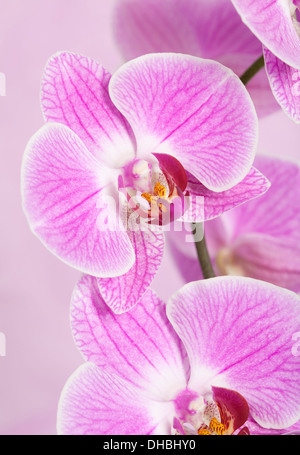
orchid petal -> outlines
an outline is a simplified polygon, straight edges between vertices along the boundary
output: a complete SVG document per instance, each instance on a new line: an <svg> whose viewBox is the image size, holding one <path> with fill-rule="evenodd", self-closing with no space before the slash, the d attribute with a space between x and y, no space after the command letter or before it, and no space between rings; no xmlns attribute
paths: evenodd
<svg viewBox="0 0 300 455"><path fill-rule="evenodd" d="M189 386L192 390L206 390L210 385L223 387L237 391L247 400L252 417L262 426L268 428L284 428L296 423L300 416L300 363L295 351L295 334L300 333L300 297L292 292L261 281L240 277L220 277L187 284L171 298L167 306L167 315L186 348L191 364L191 376Z"/></svg>
<svg viewBox="0 0 300 455"><path fill-rule="evenodd" d="M230 68L240 77L262 53L262 47L260 41L254 36L243 22L230 1L226 0L142 0L119 0L116 4L114 22L114 29L117 43L127 61L147 53L158 52L174 52L192 55L217 61ZM273 97L265 71L261 70L247 85L259 116L266 115L279 108Z"/></svg>
<svg viewBox="0 0 300 455"><path fill-rule="evenodd" d="M42 82L41 99L44 116L48 122L56 122L64 124L69 127L82 139L89 151L102 160L112 165L134 157L134 146L130 138L131 132L129 125L110 100L108 92L108 86L111 76L102 66L92 59L76 54L65 52L60 52L51 57L47 64Z"/></svg>
<svg viewBox="0 0 300 455"><path fill-rule="evenodd" d="M97 279L100 292L102 297L106 303L115 313L123 313L129 310L139 302L143 295L150 285L161 263L163 254L164 242L164 237L161 232L153 229L135 230L128 230L127 232L133 246L136 259L135 263L127 273L118 277L110 278L99 278Z"/></svg>
<svg viewBox="0 0 300 455"><path fill-rule="evenodd" d="M72 299L71 314L71 321L74 339L86 359L93 362L106 371L123 379L143 390L147 391L148 396L155 399L164 400L175 398L178 392L186 387L186 371L183 365L183 347L167 319L165 313L165 307L153 291L149 290L144 294L138 305L131 311L117 316L110 310L100 295L96 279L90 276L84 276L79 282L75 288Z"/></svg>
<svg viewBox="0 0 300 455"><path fill-rule="evenodd" d="M87 362L77 369L69 379L64 387L59 401L57 426L59 435L136 435L167 434L170 427L165 416L171 411L169 403L153 403L141 394L137 390L120 378L102 370L92 363Z"/></svg>
<svg viewBox="0 0 300 455"><path fill-rule="evenodd" d="M290 66L300 69L300 40L292 19L289 1L283 0L264 0L264 3L259 0L231 0L233 4L241 16L244 22L257 37L271 52Z"/></svg>
<svg viewBox="0 0 300 455"><path fill-rule="evenodd" d="M259 171L252 167L246 177L238 184L234 187L226 191L220 193L216 193L207 189L196 179L190 174L188 176L188 181L187 190L189 193L189 200L190 204L189 208L182 218L183 221L199 222L212 219L217 217L223 213L250 200L260 196L266 192L270 186L269 182Z"/></svg>
<svg viewBox="0 0 300 455"><path fill-rule="evenodd" d="M274 96L286 114L297 123L300 123L300 69L296 69L288 65L278 58L267 49L265 47L264 52L265 64L270 83Z"/></svg>
<svg viewBox="0 0 300 455"><path fill-rule="evenodd" d="M65 126L60 124L50 123L44 126L33 136L26 149L23 162L22 179L23 206L32 230L51 252L68 264L86 273L98 276L116 276L127 272L132 266L135 260L134 252L128 236L118 219L114 199L107 194L111 182L107 178L107 169L95 159L75 133Z"/></svg>
<svg viewBox="0 0 300 455"><path fill-rule="evenodd" d="M176 54L150 54L127 63L116 72L110 81L109 90L112 100L129 122L134 132L137 142L137 153L141 156L150 152L168 154L178 159L184 167L209 189L215 191L225 191L241 181L249 172L255 153L257 137L257 117L250 97L240 80L233 72L216 62L203 60L192 56Z"/></svg>

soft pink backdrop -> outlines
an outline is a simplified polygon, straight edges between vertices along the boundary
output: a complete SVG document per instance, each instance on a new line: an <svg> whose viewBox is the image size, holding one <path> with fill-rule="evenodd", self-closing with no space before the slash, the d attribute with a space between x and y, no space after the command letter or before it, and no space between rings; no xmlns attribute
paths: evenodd
<svg viewBox="0 0 300 455"><path fill-rule="evenodd" d="M95 58L112 72L123 62L113 39L111 16L115 1L111 0L0 0L0 72L5 73L7 82L5 97L0 97L0 141L1 159L0 173L1 226L0 255L1 259L0 294L0 331L6 335L7 357L0 357L0 434L55 434L56 407L60 392L67 378L82 361L73 343L70 331L68 318L70 295L79 274L62 263L48 252L30 231L21 207L20 188L20 169L23 152L28 139L43 123L39 103L39 84L44 65L51 55L60 50L68 50L85 54ZM260 122L259 152L296 158L300 155L299 147L300 129L279 111ZM182 279L166 251L161 271L152 285L164 299L182 285Z"/></svg>

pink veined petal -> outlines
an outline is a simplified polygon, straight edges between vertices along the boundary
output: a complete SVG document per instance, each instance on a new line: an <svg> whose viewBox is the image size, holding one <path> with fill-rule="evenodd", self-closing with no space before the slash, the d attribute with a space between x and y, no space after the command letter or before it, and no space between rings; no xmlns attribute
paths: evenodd
<svg viewBox="0 0 300 455"><path fill-rule="evenodd" d="M132 266L135 260L134 252L128 236L119 220L114 199L106 192L109 188L109 170L95 159L75 133L62 124L48 123L33 136L26 149L23 162L22 175L22 189L23 207L32 230L48 249L66 263L86 273L98 276L116 276L127 272Z"/></svg>
<svg viewBox="0 0 300 455"><path fill-rule="evenodd" d="M116 4L114 22L114 29L117 43L125 58L129 60L151 52L173 52L193 55L204 58L215 60L230 68L239 76L262 54L262 47L260 42L243 22L230 1L226 0L142 0L119 0ZM247 85L259 116L266 115L279 108L273 97L265 71L261 70Z"/></svg>
<svg viewBox="0 0 300 455"><path fill-rule="evenodd" d="M144 230L128 230L127 232L133 246L136 259L135 263L127 273L118 277L110 278L98 278L97 280L101 296L114 313L120 314L128 311L137 304L149 287L158 270L162 260L164 245L164 234L158 230L145 228Z"/></svg>
<svg viewBox="0 0 300 455"><path fill-rule="evenodd" d="M273 94L285 113L293 120L297 123L300 123L300 69L296 69L288 65L274 55L268 49L264 48L264 55L266 68Z"/></svg>
<svg viewBox="0 0 300 455"><path fill-rule="evenodd" d="M178 54L150 54L134 60L124 65L115 73L110 82L109 89L112 100L127 119L133 129L137 142L137 152L140 156L148 152L169 154L178 159L187 171L191 172L200 182L213 191L225 191L241 181L249 171L255 154L257 139L257 117L251 100L247 91L239 79L233 72L216 62L203 60L196 57Z"/></svg>
<svg viewBox="0 0 300 455"><path fill-rule="evenodd" d="M296 31L291 15L290 6L290 2L286 0L255 0L231 0L234 5L241 16L243 21L271 52L290 66L300 69L300 39Z"/></svg>
<svg viewBox="0 0 300 455"><path fill-rule="evenodd" d="M171 403L158 403L152 402L131 385L117 376L110 374L88 361L76 370L66 383L61 395L58 408L57 429L59 435L137 435L168 434L170 430L169 415L172 415Z"/></svg>
<svg viewBox="0 0 300 455"><path fill-rule="evenodd" d="M212 192L206 188L196 179L189 173L188 180L187 190L189 193L190 206L187 212L186 211L182 218L184 221L199 222L209 220L217 217L223 213L250 200L258 197L264 194L270 187L270 182L259 171L252 167L246 177L238 184L229 190L219 193Z"/></svg>
<svg viewBox="0 0 300 455"><path fill-rule="evenodd" d="M300 297L288 290L260 281L242 277L219 277L187 284L171 298L167 306L167 315L186 348L191 363L191 375L189 387L195 391L205 389L211 385L221 386L239 392L248 402L251 416L262 426L268 428L284 428L296 423L300 416L300 366L299 357L295 351L295 334L300 334Z"/></svg>
<svg viewBox="0 0 300 455"><path fill-rule="evenodd" d="M41 101L45 118L49 122L63 123L72 129L82 140L90 151L102 160L112 165L122 165L123 161L134 157L135 153L133 143L130 137L132 133L129 125L111 101L108 92L108 86L111 76L105 69L94 60L82 55L65 52L60 52L51 57L46 66L42 82Z"/></svg>
<svg viewBox="0 0 300 455"><path fill-rule="evenodd" d="M78 283L73 293L71 304L71 322L74 339L78 347L86 359L93 362L106 371L122 378L138 388L145 390L150 398L166 401L175 398L178 392L186 388L186 372L184 364L185 353L182 345L165 315L165 306L150 288L143 296L138 305L129 312L118 315L114 314L101 297L96 279L90 276L84 276Z"/></svg>

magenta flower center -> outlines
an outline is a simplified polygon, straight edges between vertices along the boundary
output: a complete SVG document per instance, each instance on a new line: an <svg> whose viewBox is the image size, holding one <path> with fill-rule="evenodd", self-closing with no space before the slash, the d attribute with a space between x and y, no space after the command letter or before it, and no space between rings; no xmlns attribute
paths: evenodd
<svg viewBox="0 0 300 455"><path fill-rule="evenodd" d="M138 212L140 218L140 222L143 222L160 225L164 225L169 223L183 214L184 210L182 183L170 172L165 168L163 170L160 163L153 159L148 160L142 159L131 161L124 169L119 179L119 189L125 194L131 211ZM176 213L172 207L175 203Z"/></svg>
<svg viewBox="0 0 300 455"><path fill-rule="evenodd" d="M217 404L211 399L207 400L200 396L190 404L189 408L183 413L179 413L179 417L174 419L174 434L195 435L221 435L225 433L225 428L221 421L220 413Z"/></svg>
<svg viewBox="0 0 300 455"><path fill-rule="evenodd" d="M248 404L244 397L237 392L232 390L215 387L213 387L213 393L209 393L203 396L189 390L186 390L178 395L175 401L176 416L173 421L173 434L177 435L181 434L186 435L232 435L237 429L242 434L249 434L249 430L243 426L248 418L249 412Z"/></svg>

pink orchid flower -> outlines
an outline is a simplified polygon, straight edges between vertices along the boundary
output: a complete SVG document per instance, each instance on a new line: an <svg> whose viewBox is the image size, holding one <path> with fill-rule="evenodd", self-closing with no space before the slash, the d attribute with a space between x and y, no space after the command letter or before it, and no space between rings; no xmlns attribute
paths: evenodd
<svg viewBox="0 0 300 455"><path fill-rule="evenodd" d="M264 55L267 73L274 96L286 114L297 123L300 123L300 0L294 0L247 0L232 0L233 4L241 16L244 22L264 45Z"/></svg>
<svg viewBox="0 0 300 455"><path fill-rule="evenodd" d="M68 264L83 272L97 277L100 290L108 305L118 314L126 311L136 304L150 284L161 262L164 240L161 223L163 212L170 212L169 207L189 195L190 206L179 214L184 219L204 220L203 199L195 197L201 190L219 200L218 208L211 207L215 217L231 207L263 194L270 184L262 174L252 167L257 139L257 117L249 95L235 74L217 62L203 60L195 57L175 54L154 54L143 56L124 65L112 76L94 60L79 55L63 52L52 57L48 62L42 82L42 105L46 123L31 139L25 152L22 174L23 207L32 230L51 252ZM194 187L190 188L189 178L193 178ZM232 200L228 205L228 195L232 194ZM210 203L207 196L207 211Z"/></svg>
<svg viewBox="0 0 300 455"><path fill-rule="evenodd" d="M240 277L221 277L189 283L172 296L166 307L152 290L148 290L132 312L116 316L103 301L94 277L84 276L75 287L71 305L71 324L74 338L86 361L68 380L61 394L58 413L58 434L126 435L131 434L249 434L248 422L254 432L265 431L284 432L297 427L300 416L300 365L296 335L300 333L300 297L292 292L261 281Z"/></svg>
<svg viewBox="0 0 300 455"><path fill-rule="evenodd" d="M300 293L300 169L297 164L279 159L257 156L254 164L271 180L271 188L265 195L238 207L216 219L205 223L205 234L209 252L214 262L216 274L242 275L267 281ZM176 233L170 232L169 238L176 261L184 277L188 281L199 279L199 267L194 245L185 242L183 233Z"/></svg>
<svg viewBox="0 0 300 455"><path fill-rule="evenodd" d="M215 60L230 68L240 77L262 54L262 46L260 41L250 32L229 0L118 0L116 4L114 23L114 31L119 48L126 59L131 59L150 52L178 52ZM261 69L247 85L259 116L270 114L279 108L278 104L274 99L265 70Z"/></svg>

